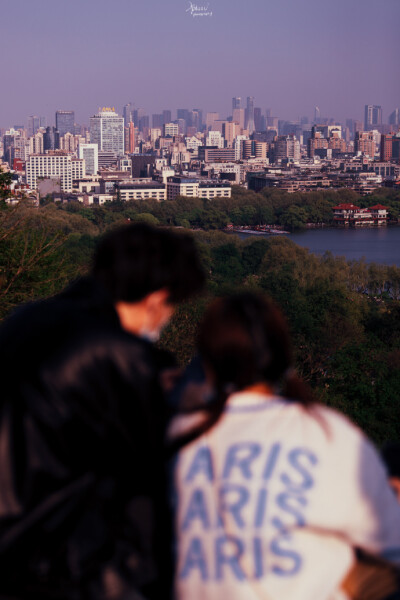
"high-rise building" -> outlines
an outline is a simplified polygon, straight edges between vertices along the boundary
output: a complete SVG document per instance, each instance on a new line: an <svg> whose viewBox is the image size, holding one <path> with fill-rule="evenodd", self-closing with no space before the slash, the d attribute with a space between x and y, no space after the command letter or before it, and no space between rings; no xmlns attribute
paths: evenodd
<svg viewBox="0 0 400 600"><path fill-rule="evenodd" d="M255 106L254 111L254 120L255 130L258 131L263 131L265 128L265 119L262 114L261 108Z"/></svg>
<svg viewBox="0 0 400 600"><path fill-rule="evenodd" d="M152 117L152 128L162 128L163 122L163 115L161 114L153 114Z"/></svg>
<svg viewBox="0 0 400 600"><path fill-rule="evenodd" d="M125 129L125 153L127 153L131 154L135 152L135 127L133 122L131 121Z"/></svg>
<svg viewBox="0 0 400 600"><path fill-rule="evenodd" d="M242 129L244 129L245 123L245 112L243 108L236 108L233 110L232 121L237 123L240 127Z"/></svg>
<svg viewBox="0 0 400 600"><path fill-rule="evenodd" d="M357 131L355 137L354 146L355 154L359 153L364 154L370 157L370 158L374 158L375 154L376 144L375 139L375 135L373 131L367 131L363 132Z"/></svg>
<svg viewBox="0 0 400 600"><path fill-rule="evenodd" d="M43 137L43 143L44 151L49 150L58 150L60 147L60 136L58 130L54 127L47 127Z"/></svg>
<svg viewBox="0 0 400 600"><path fill-rule="evenodd" d="M85 174L85 161L72 158L69 154L59 151L50 151L49 153L40 155L35 154L30 156L26 164L26 175L27 183L31 189L37 189L38 178L59 179L62 191L67 192L72 191L72 184L74 179L84 178Z"/></svg>
<svg viewBox="0 0 400 600"><path fill-rule="evenodd" d="M74 111L61 110L57 110L55 114L56 128L58 131L60 136L64 136L67 133L75 134L75 115Z"/></svg>
<svg viewBox="0 0 400 600"><path fill-rule="evenodd" d="M117 114L114 108L103 107L96 115L90 118L90 125L91 143L95 143L98 144L99 151L112 152L118 156L124 155L124 119Z"/></svg>
<svg viewBox="0 0 400 600"><path fill-rule="evenodd" d="M392 156L393 139L393 135L389 134L384 134L381 136L380 153L380 160L384 162L389 161L391 160Z"/></svg>
<svg viewBox="0 0 400 600"><path fill-rule="evenodd" d="M232 111L234 111L236 109L240 109L241 107L241 98L239 97L233 97L232 100Z"/></svg>
<svg viewBox="0 0 400 600"><path fill-rule="evenodd" d="M254 97L247 97L247 105L245 113L245 127L248 131L250 135L255 131L254 114Z"/></svg>
<svg viewBox="0 0 400 600"><path fill-rule="evenodd" d="M206 114L206 127L207 131L211 129L214 129L214 125L215 121L219 120L219 113L217 112L209 112L207 113Z"/></svg>
<svg viewBox="0 0 400 600"><path fill-rule="evenodd" d="M134 107L132 103L129 103L123 106L123 114L124 124L126 128L133 119L133 113Z"/></svg>
<svg viewBox="0 0 400 600"><path fill-rule="evenodd" d="M377 105L365 105L364 120L364 131L368 131L375 128L378 126L382 125L382 110L381 106Z"/></svg>
<svg viewBox="0 0 400 600"><path fill-rule="evenodd" d="M162 113L162 124L170 123L172 120L172 115L170 110L164 109Z"/></svg>
<svg viewBox="0 0 400 600"><path fill-rule="evenodd" d="M397 108L390 114L389 119L389 124L395 126L399 126L400 124L400 109L398 108Z"/></svg>
<svg viewBox="0 0 400 600"><path fill-rule="evenodd" d="M40 117L39 117L35 115L32 115L28 117L28 128L27 126L28 132L28 137L30 137L36 134L41 125L40 121Z"/></svg>
<svg viewBox="0 0 400 600"><path fill-rule="evenodd" d="M85 144L79 144L79 151L78 155L80 159L85 159L86 174L91 175L96 175L99 169L98 162L98 146L96 143L92 143L88 144L84 143Z"/></svg>

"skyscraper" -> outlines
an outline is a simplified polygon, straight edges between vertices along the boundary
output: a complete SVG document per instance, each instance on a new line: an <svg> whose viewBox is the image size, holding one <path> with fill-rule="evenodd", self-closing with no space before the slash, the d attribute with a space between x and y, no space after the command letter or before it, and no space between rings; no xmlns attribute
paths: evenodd
<svg viewBox="0 0 400 600"><path fill-rule="evenodd" d="M117 114L114 108L103 107L96 115L90 118L90 125L91 143L97 143L99 150L111 152L119 156L124 156L124 119Z"/></svg>
<svg viewBox="0 0 400 600"><path fill-rule="evenodd" d="M124 124L126 128L130 122L133 121L133 113L134 107L132 103L129 103L123 106L123 114Z"/></svg>
<svg viewBox="0 0 400 600"><path fill-rule="evenodd" d="M240 109L241 107L241 98L239 97L233 97L232 100L232 111L236 109Z"/></svg>
<svg viewBox="0 0 400 600"><path fill-rule="evenodd" d="M64 136L67 133L75 134L75 129L74 125L75 121L75 116L74 111L57 110L55 114L56 128L58 131L60 136Z"/></svg>
<svg viewBox="0 0 400 600"><path fill-rule="evenodd" d="M382 110L381 106L377 105L365 105L364 122L364 128L366 132L378 126L382 125Z"/></svg>
<svg viewBox="0 0 400 600"><path fill-rule="evenodd" d="M390 114L389 119L389 123L390 125L399 126L400 124L400 109L398 108L397 108Z"/></svg>
<svg viewBox="0 0 400 600"><path fill-rule="evenodd" d="M247 107L245 113L245 127L248 131L250 135L255 131L254 114L254 97L247 97Z"/></svg>
<svg viewBox="0 0 400 600"><path fill-rule="evenodd" d="M38 130L40 127L40 117L35 115L32 115L28 117L28 137L31 137L36 134Z"/></svg>
<svg viewBox="0 0 400 600"><path fill-rule="evenodd" d="M54 127L47 127L43 137L43 143L44 151L49 150L55 150L60 148L60 136L58 130Z"/></svg>

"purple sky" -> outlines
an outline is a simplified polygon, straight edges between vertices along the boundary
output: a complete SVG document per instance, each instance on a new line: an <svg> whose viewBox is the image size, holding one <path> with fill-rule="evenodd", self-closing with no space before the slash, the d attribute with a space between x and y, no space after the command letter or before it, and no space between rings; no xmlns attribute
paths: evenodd
<svg viewBox="0 0 400 600"><path fill-rule="evenodd" d="M187 0L10 0L4 1L1 11L2 76L0 86L0 128L25 123L29 114L44 115L53 125L55 109L75 110L77 122L87 123L100 106L115 106L119 113L124 104L131 101L151 114L167 108L172 110L175 119L175 108L202 108L206 111L219 111L222 117L230 114L232 96L242 96L242 106L247 95L255 96L255 106L272 109L272 114L285 119L296 119L304 115L312 117L315 105L320 106L321 114L341 120L347 117L362 119L364 104L382 104L384 121L400 103L400 0L196 0L196 5L207 5L212 16L192 17Z"/></svg>

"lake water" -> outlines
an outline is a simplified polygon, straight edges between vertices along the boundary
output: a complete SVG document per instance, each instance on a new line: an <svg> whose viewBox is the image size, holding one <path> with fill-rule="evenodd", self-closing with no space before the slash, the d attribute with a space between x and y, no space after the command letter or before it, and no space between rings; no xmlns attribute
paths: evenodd
<svg viewBox="0 0 400 600"><path fill-rule="evenodd" d="M316 228L290 234L287 237L301 246L308 248L312 253L320 254L329 251L338 256L345 256L347 260L365 258L367 262L375 262L383 264L400 266L400 226L380 228L358 229Z"/></svg>

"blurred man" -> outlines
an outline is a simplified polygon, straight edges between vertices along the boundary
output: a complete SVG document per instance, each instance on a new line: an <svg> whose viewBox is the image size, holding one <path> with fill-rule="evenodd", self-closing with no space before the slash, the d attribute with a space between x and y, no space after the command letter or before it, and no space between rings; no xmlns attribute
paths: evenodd
<svg viewBox="0 0 400 600"><path fill-rule="evenodd" d="M80 280L56 297L22 307L3 324L0 333L2 396L0 408L0 598L28 599L167 599L172 572L163 455L165 411L159 380L162 358L152 344L171 317L177 303L191 296L203 286L204 276L191 237L143 225L134 225L111 232L99 245L89 277Z"/></svg>

